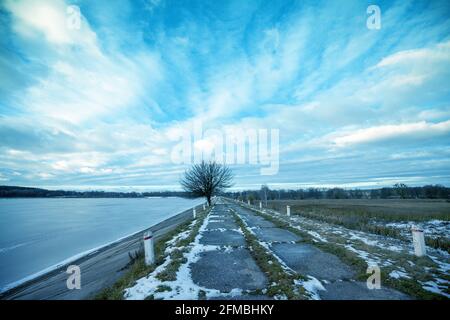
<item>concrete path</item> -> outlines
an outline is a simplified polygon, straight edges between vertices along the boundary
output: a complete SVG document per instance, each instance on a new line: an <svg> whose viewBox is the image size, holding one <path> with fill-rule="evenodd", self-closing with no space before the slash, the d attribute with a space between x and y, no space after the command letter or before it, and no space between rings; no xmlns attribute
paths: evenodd
<svg viewBox="0 0 450 320"><path fill-rule="evenodd" d="M408 296L398 291L388 288L369 290L365 282L360 282L353 280L355 272L352 268L344 263L335 255L325 252L310 244L303 243L301 237L285 229L276 228L274 224L257 215L251 210L240 205L234 203L229 206L236 211L258 238L262 242L266 243L275 255L281 259L288 267L302 275L307 276L312 276L321 282L325 290L318 290L317 293L321 299L338 300L373 300L385 299L389 300L410 299Z"/></svg>
<svg viewBox="0 0 450 320"><path fill-rule="evenodd" d="M244 237L234 220L234 218L227 205L223 204L217 203L212 210L209 216L209 220L200 240L200 244L218 246L218 250L206 251L201 253L198 260L190 265L192 280L198 285L210 289L220 290L223 293L229 293L234 289L241 289L245 291L252 291L258 289L264 289L267 285L267 279L265 275L259 268L246 247L246 242ZM235 296L231 295L220 298L223 299L269 299L269 297L263 296L247 295L247 294Z"/></svg>

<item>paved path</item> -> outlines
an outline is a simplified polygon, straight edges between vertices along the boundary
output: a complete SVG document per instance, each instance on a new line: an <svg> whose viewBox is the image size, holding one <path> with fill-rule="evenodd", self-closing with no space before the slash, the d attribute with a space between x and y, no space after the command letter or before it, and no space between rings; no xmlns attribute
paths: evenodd
<svg viewBox="0 0 450 320"><path fill-rule="evenodd" d="M365 282L360 282L353 280L355 272L352 268L344 263L336 256L323 251L312 245L302 242L302 238L285 229L278 228L272 223L260 216L256 215L253 211L235 203L231 203L230 207L236 211L258 238L262 242L266 243L275 255L279 257L285 264L295 271L305 276L312 276L320 281L325 289L317 292L321 299L339 300L340 299L363 300L386 299L390 300L397 299L410 299L407 295L395 290L387 288L372 290L368 289Z"/></svg>
<svg viewBox="0 0 450 320"><path fill-rule="evenodd" d="M214 250L202 252L198 261L190 265L192 280L198 285L210 289L220 290L223 293L228 293L235 289L239 289L252 291L258 289L264 289L267 285L267 278L255 262L246 246L245 238L234 221L234 218L227 205L218 202L211 211L209 216L209 220L200 240L200 244L218 246L218 250ZM221 298L240 299L269 299L269 297L263 296L247 295L231 296Z"/></svg>

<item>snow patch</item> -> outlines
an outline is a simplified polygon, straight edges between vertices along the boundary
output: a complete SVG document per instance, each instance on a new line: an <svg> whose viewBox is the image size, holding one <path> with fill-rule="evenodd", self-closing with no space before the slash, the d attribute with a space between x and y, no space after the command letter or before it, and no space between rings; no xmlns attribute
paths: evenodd
<svg viewBox="0 0 450 320"><path fill-rule="evenodd" d="M317 239L322 242L329 242L326 239L316 232L314 231L307 231L307 233L314 237L316 239ZM296 228L299 229L300 231L300 228Z"/></svg>
<svg viewBox="0 0 450 320"><path fill-rule="evenodd" d="M440 295L444 295L445 297L450 298L450 294L447 293L443 291L445 288L446 287L442 288L436 282L432 281L428 281L426 282L422 282L422 285L423 289Z"/></svg>
<svg viewBox="0 0 450 320"><path fill-rule="evenodd" d="M326 290L323 286L321 282L317 279L311 276L308 276L308 280L304 280L296 281L296 285L299 285L303 287L311 297L314 300L319 300L321 299L319 293L317 292L321 290L324 291Z"/></svg>
<svg viewBox="0 0 450 320"><path fill-rule="evenodd" d="M390 271L389 276L392 278L398 279L400 278L404 278L411 279L411 277L405 272L397 270L395 270L391 272Z"/></svg>

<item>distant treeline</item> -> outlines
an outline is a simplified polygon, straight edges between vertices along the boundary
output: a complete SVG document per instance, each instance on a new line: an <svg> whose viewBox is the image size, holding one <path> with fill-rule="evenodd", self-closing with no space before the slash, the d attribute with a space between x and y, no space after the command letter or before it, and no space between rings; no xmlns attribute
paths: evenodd
<svg viewBox="0 0 450 320"><path fill-rule="evenodd" d="M397 198L404 199L450 199L450 188L439 185L427 185L420 187L409 187L404 184L397 184L392 187L386 187L378 189L365 190L355 189L331 188L315 188L290 190L271 190L266 186L262 186L260 190L251 190L236 192L229 192L225 193L226 196L245 201L250 200L273 200L306 199L393 199Z"/></svg>
<svg viewBox="0 0 450 320"><path fill-rule="evenodd" d="M34 188L11 186L0 186L0 197L4 198L21 197L62 197L85 198L131 198L154 197L175 197L173 196L182 197L192 197L189 193L178 191L139 192L117 192L95 191L75 191L53 190L49 190L38 188Z"/></svg>

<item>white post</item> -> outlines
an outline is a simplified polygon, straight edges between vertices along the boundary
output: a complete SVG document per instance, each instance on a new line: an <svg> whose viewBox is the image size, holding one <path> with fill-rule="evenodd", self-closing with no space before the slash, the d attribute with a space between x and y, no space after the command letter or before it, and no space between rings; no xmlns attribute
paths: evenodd
<svg viewBox="0 0 450 320"><path fill-rule="evenodd" d="M203 204L203 210L206 210L206 206L207 205Z"/></svg>
<svg viewBox="0 0 450 320"><path fill-rule="evenodd" d="M426 248L424 238L424 234L423 230L421 230L415 227L412 227L413 242L415 255L419 257L427 255L426 254Z"/></svg>
<svg viewBox="0 0 450 320"><path fill-rule="evenodd" d="M250 200L248 200L248 205L250 205Z"/></svg>
<svg viewBox="0 0 450 320"><path fill-rule="evenodd" d="M154 264L155 260L154 250L154 246L153 233L150 231L148 231L144 233L144 242L145 260L145 264L148 266Z"/></svg>
<svg viewBox="0 0 450 320"><path fill-rule="evenodd" d="M286 208L287 212L287 216L290 216L290 206L287 206Z"/></svg>
<svg viewBox="0 0 450 320"><path fill-rule="evenodd" d="M262 209L262 201L260 201L259 204L259 208Z"/></svg>
<svg viewBox="0 0 450 320"><path fill-rule="evenodd" d="M196 216L196 210L197 209L193 208L193 217L195 220Z"/></svg>

